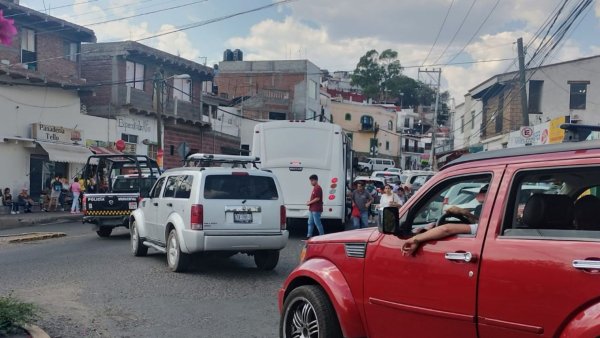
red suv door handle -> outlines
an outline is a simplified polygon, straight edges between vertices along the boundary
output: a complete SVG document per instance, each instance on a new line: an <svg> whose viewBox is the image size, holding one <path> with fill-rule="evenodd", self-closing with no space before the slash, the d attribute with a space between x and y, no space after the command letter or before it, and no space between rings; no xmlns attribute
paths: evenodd
<svg viewBox="0 0 600 338"><path fill-rule="evenodd" d="M592 272L600 272L600 260L596 259L587 259L583 260L573 260L572 265L575 268L580 270L584 270Z"/></svg>
<svg viewBox="0 0 600 338"><path fill-rule="evenodd" d="M445 253L445 259L447 260L454 261L467 262L467 263L472 261L475 259L474 255L469 252L447 252L449 253Z"/></svg>

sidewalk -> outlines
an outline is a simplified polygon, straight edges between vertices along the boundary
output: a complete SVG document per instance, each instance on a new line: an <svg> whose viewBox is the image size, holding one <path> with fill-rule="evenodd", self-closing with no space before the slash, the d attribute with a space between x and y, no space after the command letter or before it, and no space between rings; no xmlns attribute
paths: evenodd
<svg viewBox="0 0 600 338"><path fill-rule="evenodd" d="M40 224L44 224L58 222L62 221L81 222L83 214L72 214L69 212L48 212L38 211L33 213L23 214L23 213L14 215L8 214L4 214L0 215L0 230L7 229L25 227Z"/></svg>

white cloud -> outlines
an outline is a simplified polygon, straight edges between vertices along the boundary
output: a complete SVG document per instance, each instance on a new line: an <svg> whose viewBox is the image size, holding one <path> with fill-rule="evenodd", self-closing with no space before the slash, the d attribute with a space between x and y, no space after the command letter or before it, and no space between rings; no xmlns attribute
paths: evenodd
<svg viewBox="0 0 600 338"><path fill-rule="evenodd" d="M281 21L270 19L254 24L247 35L232 38L227 41L227 47L244 49L246 59L255 60L308 58L322 68L330 70L353 70L359 58L370 49L382 50L390 48L398 51L402 66L420 65L431 45L451 0L430 0L421 2L389 0L347 0L342 4L329 0L307 0L288 4L291 14ZM502 0L477 37L453 62L512 58L516 58L516 39L522 36L526 44L561 0L543 1L533 0ZM443 67L443 86L460 102L465 92L493 75L514 69L516 64L510 61L448 66ZM494 5L495 1L479 1L475 5L463 28L440 62L446 62L463 47ZM436 47L427 62L436 60L458 27L470 5L471 1L455 1L450 15ZM594 49L590 47L583 48L569 39L549 63L580 57ZM405 74L416 77L416 68L405 69ZM600 16L600 2L596 2L596 13Z"/></svg>
<svg viewBox="0 0 600 338"><path fill-rule="evenodd" d="M152 30L147 22L134 23L127 19L89 27L96 32L98 42L103 42L129 40L135 40L174 30L175 26L171 24L162 24L158 30ZM81 19L88 13L97 13L93 21L100 22L134 14L138 7L134 4L139 4L141 0L131 0L125 3L118 0L110 0L108 10L92 3L87 3L86 0L74 0L75 6L73 6L74 16L64 16L63 18L72 22L82 24L89 23L89 19ZM169 53L193 60L197 58L200 54L199 50L193 47L192 43L186 32L178 32L147 40L141 41L142 43ZM119 7L124 5L129 5L126 7Z"/></svg>

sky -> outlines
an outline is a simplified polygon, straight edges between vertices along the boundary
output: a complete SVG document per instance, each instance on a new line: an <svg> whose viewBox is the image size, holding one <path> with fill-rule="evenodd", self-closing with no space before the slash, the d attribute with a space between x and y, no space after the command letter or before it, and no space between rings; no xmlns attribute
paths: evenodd
<svg viewBox="0 0 600 338"><path fill-rule="evenodd" d="M527 45L540 27L563 0L346 0L298 0L280 4L272 0L20 0L23 5L84 26L94 30L99 42L136 40L168 32L185 25L205 22L202 26L139 42L210 66L221 61L224 49L241 49L244 53L244 60L271 60L308 59L322 69L352 71L361 56L371 49L382 51L389 48L397 51L406 75L418 78L417 66L442 64L442 90L449 90L456 103L461 103L468 90L496 74L515 69L516 63L511 60L448 65L454 63L517 58L516 38L522 37ZM596 0L546 64L600 54L600 42L597 38L600 26L600 2ZM272 4L276 5L262 10L228 18L223 17ZM123 19L102 24L97 23L115 19Z"/></svg>

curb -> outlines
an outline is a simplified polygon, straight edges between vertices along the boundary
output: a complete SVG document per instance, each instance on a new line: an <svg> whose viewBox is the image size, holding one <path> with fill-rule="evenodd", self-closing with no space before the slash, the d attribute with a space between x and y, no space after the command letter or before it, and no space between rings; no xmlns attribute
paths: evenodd
<svg viewBox="0 0 600 338"><path fill-rule="evenodd" d="M66 214L53 216L46 213L39 216L41 217L21 218L17 216L4 217L0 218L0 230L11 229L15 228L26 227L36 225L41 225L50 223L54 223L64 221L81 221L84 216L80 214L76 215L72 215Z"/></svg>
<svg viewBox="0 0 600 338"><path fill-rule="evenodd" d="M44 330L37 326L32 324L26 324L28 325L23 325L23 329L24 329L30 334L32 338L51 338Z"/></svg>
<svg viewBox="0 0 600 338"><path fill-rule="evenodd" d="M64 237L67 235L64 233L31 233L27 234L23 234L15 235L16 236L21 236L21 237L10 239L6 242L11 243L17 243L28 242L47 239L54 238Z"/></svg>

